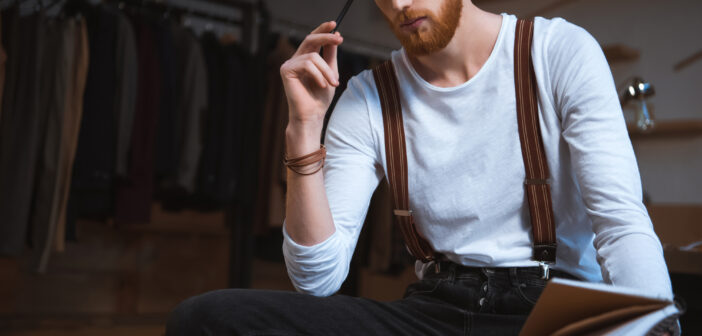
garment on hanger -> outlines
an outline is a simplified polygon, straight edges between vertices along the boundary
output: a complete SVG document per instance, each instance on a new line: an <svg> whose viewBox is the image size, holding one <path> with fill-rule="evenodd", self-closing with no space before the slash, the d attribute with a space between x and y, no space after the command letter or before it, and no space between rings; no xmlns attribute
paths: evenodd
<svg viewBox="0 0 702 336"><path fill-rule="evenodd" d="M257 208L254 219L254 233L259 234L266 234L272 228L281 226L285 215L286 168L282 162L284 154L285 129L288 122L288 109L287 100L279 70L283 63L292 57L296 49L286 36L280 36L273 51L268 56L265 76L267 84L267 89L264 109L262 118L261 131L259 135L261 147L259 162L261 172L258 177Z"/></svg>
<svg viewBox="0 0 702 336"><path fill-rule="evenodd" d="M178 79L179 89L177 96L178 118L177 125L179 153L179 159L176 176L176 185L191 194L195 189L195 180L202 149L202 122L208 107L207 97L208 93L207 69L202 49L197 39L192 32L174 25L173 30L174 41L178 56Z"/></svg>
<svg viewBox="0 0 702 336"><path fill-rule="evenodd" d="M68 203L72 181L72 174L78 143L78 139L83 111L83 99L90 60L87 26L85 19L79 18L70 21L67 41L73 41L72 48L66 50L70 52L69 75L69 82L67 86L64 115L62 126L59 159L57 174L57 196L54 200L52 207L52 216L50 220L50 225L55 225L54 244L56 250L62 251L64 247L66 234L66 222ZM45 250L39 265L40 270L47 265L49 252Z"/></svg>
<svg viewBox="0 0 702 336"><path fill-rule="evenodd" d="M267 77L262 75L270 71L267 62L271 53L270 43L274 41L274 37L270 30L269 14L264 4L260 3L259 13L261 21L258 27L258 47L255 55L250 60L249 72L246 89L251 111L256 111L256 113L245 113L241 114L240 134L241 142L240 156L245 159L240 161L240 171L235 203L239 205L239 211L241 215L240 222L249 226L253 225L252 219L256 209L255 205L257 201L256 193L259 189L259 176L261 172L259 158L263 150L259 135L262 129L264 110L267 102Z"/></svg>
<svg viewBox="0 0 702 336"><path fill-rule="evenodd" d="M174 45L172 29L170 20L160 19L153 23L157 45L157 52L159 59L161 81L159 110L156 127L154 172L157 181L174 176L176 172L179 159L179 151L177 141L177 113L178 109L177 88L177 69L176 50Z"/></svg>
<svg viewBox="0 0 702 336"><path fill-rule="evenodd" d="M209 32L204 34L201 40L207 66L208 80L208 104L209 108L204 123L205 134L198 178L197 195L199 206L202 210L211 210L218 209L233 202L235 195L239 165L241 140L238 119L245 113L249 113L247 92L249 55L238 45L222 46L218 38L213 33Z"/></svg>
<svg viewBox="0 0 702 336"><path fill-rule="evenodd" d="M139 78L135 117L133 127L127 178L119 183L115 195L115 223L146 223L150 220L154 186L153 178L155 158L154 152L156 132L161 100L160 96L162 79L157 37L159 33L148 19L139 15L131 17L136 35L139 64Z"/></svg>
<svg viewBox="0 0 702 336"><path fill-rule="evenodd" d="M6 70L5 68L7 60L7 55L4 46L2 35L2 14L0 11L0 119L2 119L2 99L4 88Z"/></svg>
<svg viewBox="0 0 702 336"><path fill-rule="evenodd" d="M66 235L68 240L76 240L75 223L78 218L91 218L103 221L112 214L115 170L116 165L117 131L115 108L117 87L116 50L117 23L118 16L115 10L102 5L84 8L89 40L90 61L83 101L83 111L74 166L66 223Z"/></svg>
<svg viewBox="0 0 702 336"><path fill-rule="evenodd" d="M32 244L34 248L34 263L38 264L43 255L44 251L50 251L50 247L54 241L55 228L56 223L50 220L54 215L54 200L57 196L58 171L62 126L66 105L66 90L70 76L68 64L73 41L68 33L70 29L68 22L61 19L53 19L47 21L43 32L45 45L43 50L50 51L53 57L44 57L41 77L40 94L41 99L40 106L43 127L40 131L41 139L39 150L35 189L30 219L30 223L32 234Z"/></svg>
<svg viewBox="0 0 702 336"><path fill-rule="evenodd" d="M241 161L246 160L241 157L242 145L243 120L248 113L252 113L251 98L251 67L252 63L250 53L238 44L230 44L224 46L226 58L226 88L225 115L221 118L221 123L224 146L220 155L218 192L215 201L224 206L230 206L234 200L239 181L238 177Z"/></svg>
<svg viewBox="0 0 702 336"><path fill-rule="evenodd" d="M204 117L204 123L203 127L204 131L202 155L200 161L200 168L198 172L197 197L200 208L209 208L204 204L208 204L214 197L217 181L217 167L221 145L219 129L219 120L224 113L225 99L225 95L223 84L225 82L224 65L224 53L216 36L210 32L206 32L201 38L201 43L205 58L208 75L208 109L207 113Z"/></svg>
<svg viewBox="0 0 702 336"><path fill-rule="evenodd" d="M21 18L16 8L11 8L5 12L4 30L7 35L8 69L7 80L3 100L3 114L0 124L0 219L0 255L17 255L21 253L26 242L37 158L41 140L42 112L40 108L40 77L43 63L45 39L44 32L44 14L40 12Z"/></svg>
<svg viewBox="0 0 702 336"><path fill-rule="evenodd" d="M173 23L171 29L175 51L176 67L176 110L174 114L174 147L177 152L177 161L172 174L163 178L158 183L158 187L161 191L158 198L161 202L162 208L171 211L178 211L193 205L200 159L202 153L204 132L203 123L208 107L208 82L207 69L202 49L198 40L191 31Z"/></svg>
<svg viewBox="0 0 702 336"><path fill-rule="evenodd" d="M134 122L139 69L138 64L137 49L134 30L128 17L121 12L117 12L116 43L116 87L115 112L117 123L116 175L124 178L127 174L127 169L129 158L129 151L131 143L132 128Z"/></svg>
<svg viewBox="0 0 702 336"><path fill-rule="evenodd" d="M253 217L256 210L256 197L258 189L258 175L262 174L259 164L261 123L265 104L265 90L266 86L264 74L268 70L266 62L269 54L268 41L270 34L266 18L266 12L262 10L261 15L262 21L258 33L259 40L257 53L252 57L248 57L245 92L247 106L239 116L238 135L240 143L237 182L236 191L232 208L233 216L230 217L229 225L232 229L231 239L230 270L229 287L249 288L251 281L251 267L254 254L254 245L258 248L265 248L254 239L253 232ZM278 241L274 246L281 246ZM282 257L278 251L277 256ZM261 253L256 255L261 258Z"/></svg>

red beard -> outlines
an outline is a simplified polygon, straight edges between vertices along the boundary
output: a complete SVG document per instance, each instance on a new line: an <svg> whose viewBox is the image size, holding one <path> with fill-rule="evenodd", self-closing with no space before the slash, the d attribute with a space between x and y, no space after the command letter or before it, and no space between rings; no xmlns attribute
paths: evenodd
<svg viewBox="0 0 702 336"><path fill-rule="evenodd" d="M440 10L438 17L432 12L425 10L409 10L401 12L392 20L386 16L386 19L390 25L392 30L403 46L407 53L415 55L426 55L441 50L446 47L453 37L458 26L463 6L462 0L445 0ZM423 26L411 32L403 31L400 25L404 22L421 17L427 17L427 21L430 25L423 24Z"/></svg>

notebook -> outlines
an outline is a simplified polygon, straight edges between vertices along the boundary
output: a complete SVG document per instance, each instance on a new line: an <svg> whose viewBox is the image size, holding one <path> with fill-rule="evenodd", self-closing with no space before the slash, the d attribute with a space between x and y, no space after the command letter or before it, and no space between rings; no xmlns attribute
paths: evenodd
<svg viewBox="0 0 702 336"><path fill-rule="evenodd" d="M659 322L675 320L681 313L673 301L650 296L631 288L617 287L601 283L593 283L557 278L553 278L546 286L520 333L520 336L536 336L551 335L555 336L576 335L638 335L657 334Z"/></svg>

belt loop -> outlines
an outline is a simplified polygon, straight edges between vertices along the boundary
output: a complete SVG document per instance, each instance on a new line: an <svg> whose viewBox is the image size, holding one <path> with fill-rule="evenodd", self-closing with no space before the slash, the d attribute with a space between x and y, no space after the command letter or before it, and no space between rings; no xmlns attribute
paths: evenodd
<svg viewBox="0 0 702 336"><path fill-rule="evenodd" d="M516 267L512 267L510 268L509 269L509 274L510 282L512 286L517 287L521 286L520 280L518 274L518 270Z"/></svg>
<svg viewBox="0 0 702 336"><path fill-rule="evenodd" d="M455 283L456 273L456 268L457 264L452 262L450 262L449 265L449 279L448 279L451 284Z"/></svg>

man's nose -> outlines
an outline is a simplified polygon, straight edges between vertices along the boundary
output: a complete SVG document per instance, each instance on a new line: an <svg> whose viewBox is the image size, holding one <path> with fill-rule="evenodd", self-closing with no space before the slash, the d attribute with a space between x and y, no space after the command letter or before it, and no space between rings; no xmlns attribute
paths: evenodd
<svg viewBox="0 0 702 336"><path fill-rule="evenodd" d="M413 0L392 0L392 5L394 10L399 11L401 11L408 7L412 4Z"/></svg>

